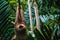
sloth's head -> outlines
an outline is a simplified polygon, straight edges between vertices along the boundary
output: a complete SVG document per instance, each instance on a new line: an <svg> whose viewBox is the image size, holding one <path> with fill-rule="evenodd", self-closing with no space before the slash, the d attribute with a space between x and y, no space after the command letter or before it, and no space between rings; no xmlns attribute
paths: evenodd
<svg viewBox="0 0 60 40"><path fill-rule="evenodd" d="M18 25L16 28L16 32L19 37L19 35L22 36L26 34L26 26L22 24Z"/></svg>
<svg viewBox="0 0 60 40"><path fill-rule="evenodd" d="M26 26L23 24L21 24L17 26L16 29L17 30L21 30L26 29Z"/></svg>

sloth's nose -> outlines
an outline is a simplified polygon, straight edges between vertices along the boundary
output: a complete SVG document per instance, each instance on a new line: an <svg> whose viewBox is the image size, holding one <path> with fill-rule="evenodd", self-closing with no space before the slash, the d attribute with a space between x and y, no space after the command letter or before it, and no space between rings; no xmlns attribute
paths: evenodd
<svg viewBox="0 0 60 40"><path fill-rule="evenodd" d="M19 29L23 28L22 24L21 26L20 24Z"/></svg>

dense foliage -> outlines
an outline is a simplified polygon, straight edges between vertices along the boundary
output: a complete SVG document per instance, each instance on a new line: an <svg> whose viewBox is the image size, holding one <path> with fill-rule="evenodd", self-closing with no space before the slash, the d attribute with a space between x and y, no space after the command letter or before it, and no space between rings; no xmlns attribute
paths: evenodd
<svg viewBox="0 0 60 40"><path fill-rule="evenodd" d="M34 34L29 33L28 38L28 40L58 40L60 37L60 0L36 0L36 2L38 5L38 11L39 9L38 13L39 11L39 16L41 29L39 32L36 28L36 19L34 13L35 15L32 1L30 1L31 3L32 14L33 20L32 19L34 27L34 32L35 36L32 35ZM15 18L16 16L15 15L17 14L15 14L17 6L18 6L17 3L18 5L17 0L0 0L0 40L11 40L12 36L13 38L14 32L14 24L13 26L12 22L15 22ZM30 32L30 25L29 14L28 7L27 0L21 0L21 5L23 6L24 12L25 20L27 24L28 32Z"/></svg>

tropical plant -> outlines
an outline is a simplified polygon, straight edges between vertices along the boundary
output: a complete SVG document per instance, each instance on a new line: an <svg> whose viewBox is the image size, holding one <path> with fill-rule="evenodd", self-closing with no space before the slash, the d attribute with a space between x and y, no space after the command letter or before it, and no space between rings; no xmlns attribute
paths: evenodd
<svg viewBox="0 0 60 40"><path fill-rule="evenodd" d="M27 32L28 32L28 37L27 40L59 40L60 39L60 0L36 0L33 2L33 0L30 0L30 3L28 4L28 0L20 0L20 3L21 4L24 12L25 20L27 24L27 29L28 31ZM13 38L14 35L15 35L15 31L14 31L15 18L16 18L16 14L15 13L16 13L16 10L18 5L18 0L0 0L0 40L11 40L11 38ZM28 6L32 6L30 7L31 10L30 11L31 11L31 15L30 16L32 15L32 21L30 20L30 17L29 17L29 10L28 10ZM39 19L37 19L36 15L35 14L38 14L39 16L38 17ZM35 8L34 8L35 6L37 7L37 10L35 10ZM37 6L36 5L34 5L34 2L37 4ZM33 29L33 31L34 33L31 32L31 30ZM39 24L40 26L38 26L38 22L39 22ZM37 20L40 20L37 22ZM36 23L37 23L37 26L36 26ZM31 27L30 27L30 24L31 24ZM32 24L34 25L32 26ZM31 27L33 27L32 29ZM40 30L38 31L38 29ZM38 12L38 13L35 13ZM31 23L31 22L33 22ZM41 27L39 28L39 27ZM29 5L30 4L30 5ZM35 17L36 17L36 18ZM31 21L31 22L30 21ZM39 22L40 21L40 22ZM30 28L31 28L31 29ZM34 28L34 29L33 28Z"/></svg>

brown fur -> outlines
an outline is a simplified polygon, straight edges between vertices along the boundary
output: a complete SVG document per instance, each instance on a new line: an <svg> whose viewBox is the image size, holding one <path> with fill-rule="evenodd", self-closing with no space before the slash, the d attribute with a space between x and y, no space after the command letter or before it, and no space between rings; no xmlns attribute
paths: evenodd
<svg viewBox="0 0 60 40"><path fill-rule="evenodd" d="M19 9L17 8L16 16L15 25L16 38L19 40L26 40L27 36L26 27L26 23L24 19L22 7ZM20 11L19 12L19 10L20 10Z"/></svg>

